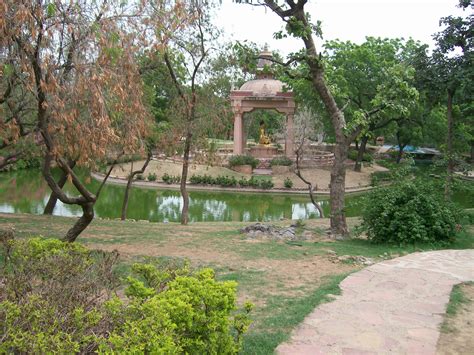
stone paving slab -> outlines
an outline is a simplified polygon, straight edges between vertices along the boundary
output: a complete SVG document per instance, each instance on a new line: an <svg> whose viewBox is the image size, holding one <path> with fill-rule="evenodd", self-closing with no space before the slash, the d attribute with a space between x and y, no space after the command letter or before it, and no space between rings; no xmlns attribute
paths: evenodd
<svg viewBox="0 0 474 355"><path fill-rule="evenodd" d="M379 263L351 275L340 283L342 294L336 297L333 302L322 304L313 311L292 334L290 341L279 345L277 349L278 354L413 354L435 354L439 334L439 330L452 288L455 284L474 280L474 250L445 250L412 254Z"/></svg>

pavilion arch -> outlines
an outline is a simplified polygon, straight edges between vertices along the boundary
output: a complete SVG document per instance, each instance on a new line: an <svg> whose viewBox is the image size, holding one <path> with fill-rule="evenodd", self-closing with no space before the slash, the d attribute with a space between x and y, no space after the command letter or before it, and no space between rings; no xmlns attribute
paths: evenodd
<svg viewBox="0 0 474 355"><path fill-rule="evenodd" d="M234 139L233 154L244 154L246 143L244 132L244 126L243 122L245 114L257 109L272 109L286 116L285 155L291 159L294 155L294 140L293 123L296 105L295 106L294 96L291 91L284 92L284 85L281 81L274 79L271 72L266 71L267 66L271 64L272 54L267 49L260 53L260 59L256 69L258 69L256 79L244 83L240 89L231 91L230 95L231 105L234 115Z"/></svg>

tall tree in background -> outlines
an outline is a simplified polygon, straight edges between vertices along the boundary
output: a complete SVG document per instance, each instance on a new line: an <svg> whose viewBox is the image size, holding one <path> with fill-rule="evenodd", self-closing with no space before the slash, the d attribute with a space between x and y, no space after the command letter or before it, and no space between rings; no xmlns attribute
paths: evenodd
<svg viewBox="0 0 474 355"><path fill-rule="evenodd" d="M212 2L204 0L193 0L188 2L174 1L150 1L146 7L146 15L145 24L154 26L153 37L150 42L150 46L158 51L162 55L172 82L177 94L174 103L172 103L174 131L182 138L183 147L182 160L183 159L180 187L183 203L181 218L181 224L188 224L189 196L186 185L192 147L197 137L196 132L203 127L203 105L206 95L214 95L203 89L205 67L209 59L213 41L218 34L210 21L210 12L212 8ZM178 15L170 18L163 15L171 8L179 9ZM180 24L171 31L170 28L176 23Z"/></svg>
<svg viewBox="0 0 474 355"><path fill-rule="evenodd" d="M326 70L327 76L339 105L345 105L344 113L349 124L360 122L364 127L359 137L360 141L357 158L354 170L361 171L361 162L369 139L375 131L386 127L396 119L399 120L407 116L411 106L415 104L418 98L418 93L413 84L414 70L403 59L405 47L417 46L411 39L407 42L399 39L386 39L367 37L365 42L359 45L351 42L331 41L325 43Z"/></svg>
<svg viewBox="0 0 474 355"><path fill-rule="evenodd" d="M434 36L437 41L437 48L432 56L433 69L433 73L437 79L437 83L446 94L447 120L447 124L448 128L447 133L446 150L447 162L447 175L445 187L445 195L446 199L450 199L452 182L455 165L454 139L455 123L454 111L453 109L457 99L458 104L462 104L463 99L466 106L464 112L469 117L464 117L470 124L470 131L466 132L470 137L471 151L474 143L474 139L472 135L472 115L473 111L472 106L472 84L474 77L474 61L473 48L474 28L473 24L474 20L474 16L472 12L465 17L457 17L451 16L445 17L440 20L440 25L446 28ZM459 0L459 6L464 10L472 9L472 2L468 0Z"/></svg>
<svg viewBox="0 0 474 355"><path fill-rule="evenodd" d="M295 151L296 157L294 172L301 181L307 185L309 196L313 205L318 211L320 218L324 218L324 213L321 207L315 199L314 191L317 191L317 184L313 185L313 183L305 177L302 171L301 166L303 158L311 143L311 139L318 135L323 137L322 130L323 126L314 113L308 107L301 107L295 115L294 128L294 138L297 143Z"/></svg>
<svg viewBox="0 0 474 355"><path fill-rule="evenodd" d="M34 104L28 113L35 130L41 135L40 141L44 151L43 175L52 191L62 203L80 205L84 213L63 238L72 243L94 218L94 205L110 173L111 168L96 193L90 192L70 165L71 160L82 166L93 167L99 162L120 154L133 152L142 146L142 139L146 134L146 120L148 116L141 101L141 84L133 55L134 49L134 39L124 22L131 16L119 2L103 0L98 2L80 1L72 3L60 1L3 1L0 16L0 43L3 53L8 53L2 60L19 80L12 81L15 91L26 91ZM78 196L68 196L51 174L53 160L79 192ZM10 124L9 131L14 131Z"/></svg>

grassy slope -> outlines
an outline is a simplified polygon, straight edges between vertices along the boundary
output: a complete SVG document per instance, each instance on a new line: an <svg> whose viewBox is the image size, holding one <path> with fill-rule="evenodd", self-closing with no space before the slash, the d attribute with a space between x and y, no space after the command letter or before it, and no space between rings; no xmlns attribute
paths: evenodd
<svg viewBox="0 0 474 355"><path fill-rule="evenodd" d="M339 255L360 255L377 258L383 254L400 254L431 249L430 246L403 247L370 244L367 240L356 239L345 241L328 241L288 243L270 241L248 242L237 230L248 223L237 222L197 223L185 226L173 223L152 223L106 220L95 220L78 241L91 247L110 250L117 248L122 254L122 262L119 266L121 272L126 271L130 263L147 257L158 258L189 258L194 266L209 266L214 267L220 280L236 280L239 284L239 301L249 300L257 304L253 313L254 323L245 338L244 353L255 354L270 354L278 344L287 339L291 331L317 305L328 300L327 294L337 294L339 290L338 283L349 273L361 268L355 265L329 263L326 256L327 250L333 250ZM24 237L41 234L46 236L59 237L72 225L73 219L65 217L0 214L0 230L14 226L17 236ZM322 236L329 220L308 220L305 228ZM474 238L472 233L464 232L452 248L474 248ZM357 219L350 219L349 224L355 226ZM288 225L290 221L282 221L278 224Z"/></svg>

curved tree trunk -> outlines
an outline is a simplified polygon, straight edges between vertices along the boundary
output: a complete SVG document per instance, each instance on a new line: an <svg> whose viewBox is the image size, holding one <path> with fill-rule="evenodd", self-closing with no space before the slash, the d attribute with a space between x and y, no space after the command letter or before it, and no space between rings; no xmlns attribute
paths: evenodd
<svg viewBox="0 0 474 355"><path fill-rule="evenodd" d="M318 211L320 216L320 218L324 218L324 213L321 207L316 201L314 197L313 192L314 189L312 183L303 176L300 169L300 161L302 153L302 149L304 144L304 137L303 140L300 144L300 146L296 151L296 165L295 174L307 185L310 199L312 203Z"/></svg>
<svg viewBox="0 0 474 355"><path fill-rule="evenodd" d="M46 215L52 215L55 207L57 203L58 197L57 195L53 190L50 195L49 199L45 207L43 214ZM58 186L62 189L67 181L67 177L68 175L63 171L61 171L61 176L57 183ZM69 168L74 169L76 162L72 160L69 163Z"/></svg>
<svg viewBox="0 0 474 355"><path fill-rule="evenodd" d="M185 225L188 224L189 218L189 195L186 187L187 175L188 175L189 159L191 145L192 133L188 132L186 136L184 149L182 170L180 186L180 189L183 200L183 204L181 216L181 224Z"/></svg>
<svg viewBox="0 0 474 355"><path fill-rule="evenodd" d="M354 171L359 172L361 172L363 156L364 156L366 150L366 146L369 138L368 136L363 136L361 140L361 143L358 149L358 153L356 163L354 169Z"/></svg>
<svg viewBox="0 0 474 355"><path fill-rule="evenodd" d="M87 227L92 221L94 217L94 209L93 209L95 202L87 202L81 205L83 212L83 214L73 226L68 231L62 241L70 242L74 242L77 238Z"/></svg>
<svg viewBox="0 0 474 355"><path fill-rule="evenodd" d="M133 170L133 162L131 163L132 169L131 173L129 174L127 183L125 191L121 214L121 221L126 220L127 216L127 213L129 198L130 193L133 182L134 177L139 174L143 174L145 171L152 157L152 153L150 151L147 156L147 158L141 169L134 171Z"/></svg>

